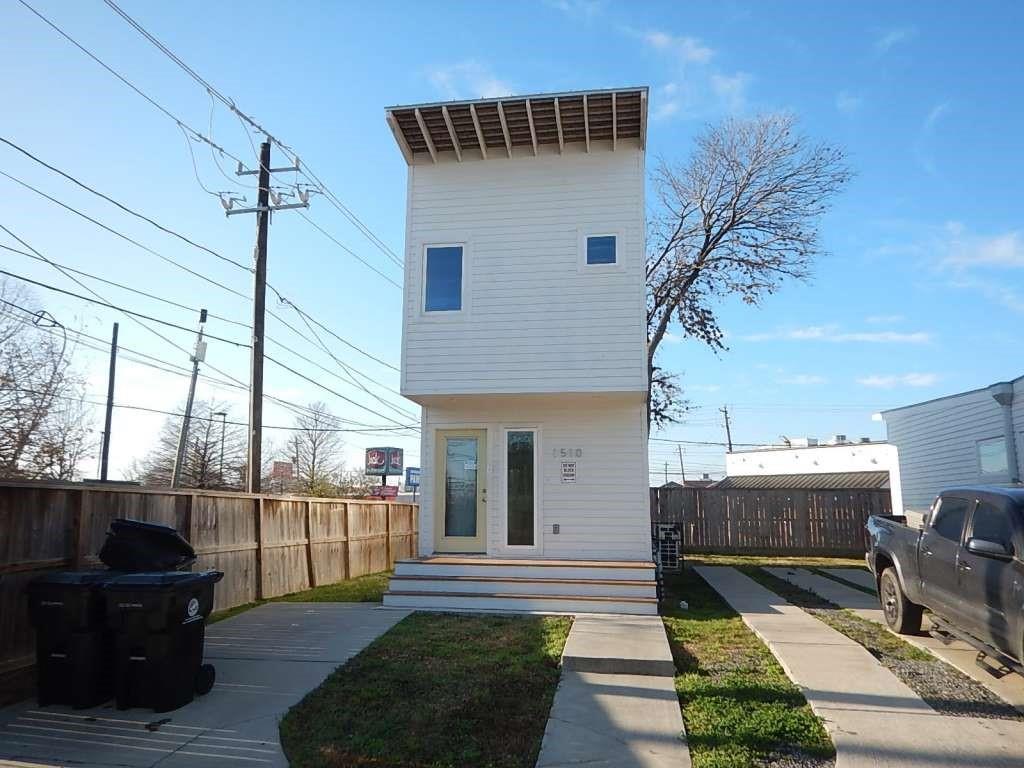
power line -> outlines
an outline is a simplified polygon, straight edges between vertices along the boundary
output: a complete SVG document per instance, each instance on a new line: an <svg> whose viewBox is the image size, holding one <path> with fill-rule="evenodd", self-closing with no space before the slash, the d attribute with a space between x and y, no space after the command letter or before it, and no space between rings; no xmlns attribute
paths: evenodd
<svg viewBox="0 0 1024 768"><path fill-rule="evenodd" d="M191 375L190 371L183 367L162 359L119 344L119 353L126 353L121 356L126 361L174 375L186 377ZM66 329L68 333L80 338L75 341L81 347L104 354L108 354L108 340L97 337L75 329ZM339 417L332 414L320 414L330 421L360 427L368 431L374 431L408 429L418 429L418 425L409 425L404 427L390 426L380 427ZM231 389L247 391L247 387L200 373L198 377L216 385ZM294 412L308 412L308 408L265 393L265 398L287 407ZM25 318L7 313L12 318L39 331L54 335L50 329L40 328ZM28 314L33 314L32 310L1 298L1 302Z"/></svg>
<svg viewBox="0 0 1024 768"><path fill-rule="evenodd" d="M363 259L350 249L339 241L332 235L321 227L315 222L301 211L298 211L299 216L334 243L366 266L392 285L397 288L401 289L401 285Z"/></svg>
<svg viewBox="0 0 1024 768"><path fill-rule="evenodd" d="M723 442L705 441L677 440L673 439L649 437L648 441L670 443L674 444L691 445L714 446L728 447L728 444ZM732 446L757 447L766 447L770 444L760 443L747 443L733 442Z"/></svg>
<svg viewBox="0 0 1024 768"><path fill-rule="evenodd" d="M145 319L169 327L188 332L193 332L188 327L132 310L104 301L92 298L45 283L38 281L4 270L0 270L1 274L26 282L45 289L63 294L81 300L119 311L132 316ZM241 348L249 348L250 345L210 334L205 334L209 338ZM0 224L1 228L17 239L4 225Z"/></svg>
<svg viewBox="0 0 1024 768"><path fill-rule="evenodd" d="M46 168L135 217L150 224L165 233L169 234L198 249L251 274L252 268L230 258L162 224L89 185L72 175L50 164L8 139L0 137L1 141ZM248 296L195 271L175 260L149 249L123 234L104 225L67 204L8 174L4 174L13 181L73 213L82 217L154 255L175 267L204 280L238 297L248 300ZM287 303L342 343L369 359L397 371L397 367L378 358L340 336L306 313L293 302L285 298L277 288L268 282L268 286L282 303ZM296 328L272 311L268 310L268 314L278 320L287 328L311 344L316 345Z"/></svg>
<svg viewBox="0 0 1024 768"><path fill-rule="evenodd" d="M108 6L209 93L213 97L220 101L232 112L284 152L291 155L294 164L300 167L300 172L316 185L328 200L376 247L388 258L401 267L403 261L331 191L308 166L303 169L303 164L299 163L296 151L272 135L270 131L241 110L234 101L221 92L189 66L168 47L122 9L112 0L104 0Z"/></svg>

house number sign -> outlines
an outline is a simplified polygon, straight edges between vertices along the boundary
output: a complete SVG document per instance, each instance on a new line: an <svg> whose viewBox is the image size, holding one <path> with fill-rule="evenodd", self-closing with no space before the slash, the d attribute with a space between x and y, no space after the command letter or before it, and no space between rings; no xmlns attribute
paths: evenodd
<svg viewBox="0 0 1024 768"><path fill-rule="evenodd" d="M553 448L553 457L557 459L568 460L575 459L579 459L583 457L583 448L573 448Z"/></svg>

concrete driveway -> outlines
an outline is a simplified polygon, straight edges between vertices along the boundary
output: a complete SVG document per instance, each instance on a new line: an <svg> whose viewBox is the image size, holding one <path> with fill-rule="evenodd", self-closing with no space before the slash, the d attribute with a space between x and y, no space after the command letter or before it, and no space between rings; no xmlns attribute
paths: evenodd
<svg viewBox="0 0 1024 768"><path fill-rule="evenodd" d="M31 700L0 710L0 765L114 767L162 768L223 766L288 766L278 741L278 723L286 711L332 672L409 613L362 603L271 603L208 627L205 658L217 668L217 684L207 695L174 712L157 714L140 708L120 712L111 703L95 709L79 710L56 706L40 708Z"/></svg>

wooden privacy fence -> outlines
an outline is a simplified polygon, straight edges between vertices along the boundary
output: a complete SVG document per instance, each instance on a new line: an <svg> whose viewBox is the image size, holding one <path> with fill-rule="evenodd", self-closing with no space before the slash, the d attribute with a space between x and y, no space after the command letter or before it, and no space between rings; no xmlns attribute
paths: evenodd
<svg viewBox="0 0 1024 768"><path fill-rule="evenodd" d="M47 571L103 567L96 556L112 519L122 517L161 523L176 527L198 552L195 570L217 569L226 574L215 590L215 611L390 569L395 560L416 555L418 505L375 501L255 495L236 493L107 486L0 481L0 674L33 664L35 642L27 618L24 588L31 579Z"/></svg>
<svg viewBox="0 0 1024 768"><path fill-rule="evenodd" d="M871 514L891 514L891 499L889 490L742 490L706 488L650 488L652 523L680 523L684 552L696 553L861 556L869 545L864 525Z"/></svg>

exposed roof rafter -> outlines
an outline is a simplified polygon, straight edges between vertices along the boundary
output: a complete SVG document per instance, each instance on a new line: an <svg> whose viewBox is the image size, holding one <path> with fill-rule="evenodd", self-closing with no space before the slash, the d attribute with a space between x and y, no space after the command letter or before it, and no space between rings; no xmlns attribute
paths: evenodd
<svg viewBox="0 0 1024 768"><path fill-rule="evenodd" d="M414 112L416 120L418 124L428 150L434 163L437 163L437 152L429 131L423 118L420 109L416 108Z"/></svg>
<svg viewBox="0 0 1024 768"><path fill-rule="evenodd" d="M512 158L512 144L503 107L502 102L498 100L497 105L497 109L508 157Z"/></svg>
<svg viewBox="0 0 1024 768"><path fill-rule="evenodd" d="M538 151L538 145L537 136L532 109L530 99L526 99L525 103L532 143L533 155L537 157Z"/></svg>
<svg viewBox="0 0 1024 768"><path fill-rule="evenodd" d="M462 151L456 130L453 125L447 106L442 106L442 114L452 142L454 151L459 162L462 162Z"/></svg>
<svg viewBox="0 0 1024 768"><path fill-rule="evenodd" d="M554 102L554 111L557 130L557 134L560 154L564 152L564 143L565 143L562 124L559 99L555 97Z"/></svg>
<svg viewBox="0 0 1024 768"><path fill-rule="evenodd" d="M589 115L588 94L583 94L583 106L584 126L586 150L589 153L591 149L591 141Z"/></svg>
<svg viewBox="0 0 1024 768"><path fill-rule="evenodd" d="M486 142L483 134L477 112L474 104L470 103L469 106L470 111L481 153L483 159L487 158Z"/></svg>

